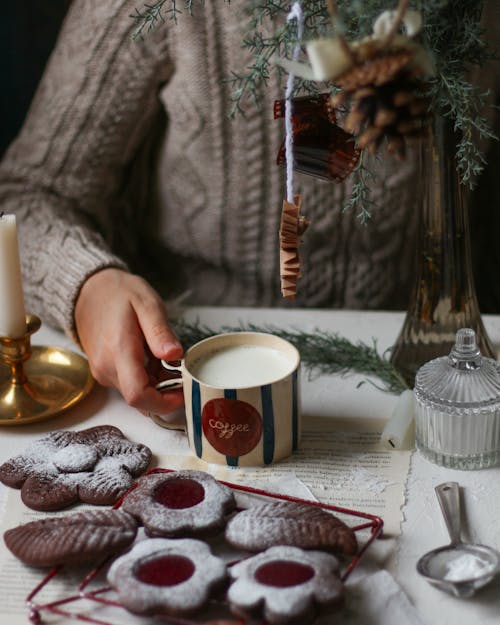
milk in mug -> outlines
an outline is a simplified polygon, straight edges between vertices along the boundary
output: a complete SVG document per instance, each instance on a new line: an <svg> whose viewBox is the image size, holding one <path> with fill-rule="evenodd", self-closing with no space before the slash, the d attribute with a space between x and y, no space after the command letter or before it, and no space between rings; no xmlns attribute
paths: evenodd
<svg viewBox="0 0 500 625"><path fill-rule="evenodd" d="M189 368L192 375L204 384L216 387L238 388L258 386L271 383L282 378L290 373L294 367L294 362L281 351L270 347L254 344L240 344L217 349L191 363Z"/></svg>

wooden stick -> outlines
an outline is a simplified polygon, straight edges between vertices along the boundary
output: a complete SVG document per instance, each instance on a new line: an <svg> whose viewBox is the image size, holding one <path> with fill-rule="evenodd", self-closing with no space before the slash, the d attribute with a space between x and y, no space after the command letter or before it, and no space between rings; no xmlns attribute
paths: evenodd
<svg viewBox="0 0 500 625"><path fill-rule="evenodd" d="M408 8L409 4L409 0L400 0L395 15L394 20L389 31L384 39L381 43L381 49L389 46L398 31L405 14Z"/></svg>

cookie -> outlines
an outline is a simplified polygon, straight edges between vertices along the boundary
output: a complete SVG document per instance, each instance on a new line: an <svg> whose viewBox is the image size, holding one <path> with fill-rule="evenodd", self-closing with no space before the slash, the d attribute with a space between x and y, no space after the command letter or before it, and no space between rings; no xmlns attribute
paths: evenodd
<svg viewBox="0 0 500 625"><path fill-rule="evenodd" d="M34 566L54 566L62 564L74 564L102 558L121 551L133 543L137 530L137 522L132 516L125 512L110 509L106 510L90 510L61 517L55 517L33 521L4 532L4 541L9 550L19 559L25 563Z"/></svg>
<svg viewBox="0 0 500 625"><path fill-rule="evenodd" d="M356 536L352 529L332 514L319 507L310 505L291 502L279 502L260 505L241 512L236 515L228 522L225 532L225 537L228 543L237 548L253 552L262 551L274 545L288 545L308 549L321 549L331 551L343 555L354 555L358 548Z"/></svg>
<svg viewBox="0 0 500 625"><path fill-rule="evenodd" d="M228 599L231 611L236 615L244 619L264 619L271 625L297 624L306 625L311 622L321 613L329 610L341 604L343 596L343 585L338 575L339 565L338 560L331 554L318 551L306 551L295 547L285 546L276 546L250 558L243 560L231 567L230 574L234 581L229 588Z"/></svg>
<svg viewBox="0 0 500 625"><path fill-rule="evenodd" d="M151 474L143 477L136 488L123 500L122 509L133 515L142 522L148 535L173 537L182 535L189 536L214 533L222 529L226 523L225 515L235 508L235 500L232 491L208 474L201 471L183 470L174 472Z"/></svg>
<svg viewBox="0 0 500 625"><path fill-rule="evenodd" d="M56 431L34 442L21 454L0 465L0 481L8 486L20 489L22 501L29 507L36 510L47 511L59 510L78 501L94 504L110 505L115 503L131 486L136 478L146 470L151 460L151 450L144 445L130 442L117 427L110 426L99 426L81 431Z"/></svg>
<svg viewBox="0 0 500 625"><path fill-rule="evenodd" d="M227 568L225 562L212 554L207 544L195 539L176 539L154 538L141 541L129 552L115 561L108 572L108 581L118 594L118 599L125 608L136 614L163 614L173 616L182 616L192 614L204 606L212 595L224 586L227 576Z"/></svg>

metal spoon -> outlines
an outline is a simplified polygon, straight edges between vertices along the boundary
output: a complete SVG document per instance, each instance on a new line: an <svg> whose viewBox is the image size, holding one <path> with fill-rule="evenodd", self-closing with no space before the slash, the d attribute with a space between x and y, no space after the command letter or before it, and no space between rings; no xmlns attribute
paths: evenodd
<svg viewBox="0 0 500 625"><path fill-rule="evenodd" d="M448 482L437 486L435 490L446 524L451 541L449 545L432 550L421 557L417 563L417 571L436 587L455 596L465 598L470 597L480 588L489 583L500 570L500 553L493 548L479 544L469 544L461 542L461 524L459 486L457 482Z"/></svg>

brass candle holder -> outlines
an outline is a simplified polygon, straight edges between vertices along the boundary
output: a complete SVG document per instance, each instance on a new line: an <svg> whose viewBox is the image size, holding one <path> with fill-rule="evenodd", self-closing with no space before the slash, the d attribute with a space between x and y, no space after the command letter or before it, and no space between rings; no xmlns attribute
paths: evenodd
<svg viewBox="0 0 500 625"><path fill-rule="evenodd" d="M74 405L89 393L94 383L87 360L78 354L58 347L44 346L31 346L31 335L40 329L41 320L33 315L26 315L26 331L24 336L18 338L0 337L0 425L19 425L46 419L58 414Z"/></svg>

